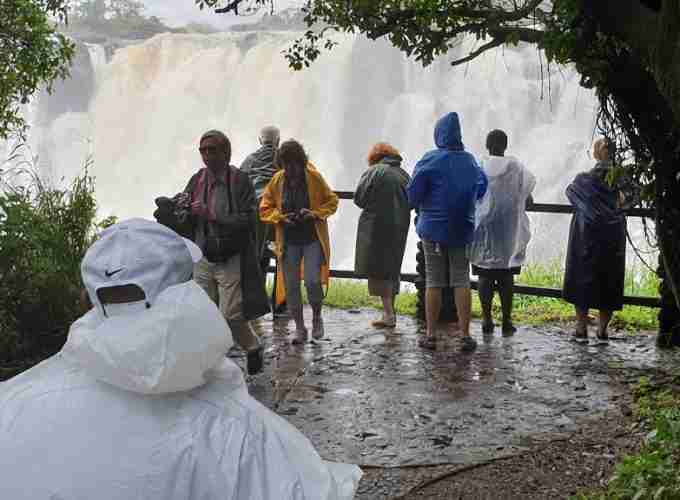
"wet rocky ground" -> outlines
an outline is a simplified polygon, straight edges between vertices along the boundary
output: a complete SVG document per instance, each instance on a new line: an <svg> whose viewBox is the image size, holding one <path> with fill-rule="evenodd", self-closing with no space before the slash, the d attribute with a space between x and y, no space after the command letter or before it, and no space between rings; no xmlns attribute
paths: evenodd
<svg viewBox="0 0 680 500"><path fill-rule="evenodd" d="M482 336L479 323L473 323L472 334L479 344L476 353L459 353L460 338L453 329L444 327L436 352L424 351L416 346L421 327L414 319L400 318L394 330L374 330L369 324L376 311L329 310L325 311L326 339L303 346L291 346L287 338L294 330L292 321L264 319L259 325L267 346L265 372L249 380L251 394L303 431L325 459L360 464L365 472L358 499L406 498L565 498L568 492L600 484L608 477L617 458L639 442L631 424L629 386L643 372L672 369L680 359L677 353L657 351L651 336L619 334L606 345L593 340L585 344L574 343L561 327L520 328L513 338L501 338L499 329L493 336Z"/></svg>

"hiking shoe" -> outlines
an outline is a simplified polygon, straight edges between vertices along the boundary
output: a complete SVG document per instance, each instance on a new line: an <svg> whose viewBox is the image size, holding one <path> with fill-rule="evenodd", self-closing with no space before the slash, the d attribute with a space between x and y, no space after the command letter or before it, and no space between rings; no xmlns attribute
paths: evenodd
<svg viewBox="0 0 680 500"><path fill-rule="evenodd" d="M495 328L495 324L492 322L483 322L482 325L482 333L485 334L491 334L493 333Z"/></svg>
<svg viewBox="0 0 680 500"><path fill-rule="evenodd" d="M254 375L259 373L263 370L264 360L264 348L261 344L260 346L253 350L247 353L247 371L248 375Z"/></svg>
<svg viewBox="0 0 680 500"><path fill-rule="evenodd" d="M371 326L375 328L392 328L396 327L396 318L391 319L387 319L381 318L383 319L376 320L371 322Z"/></svg>
<svg viewBox="0 0 680 500"><path fill-rule="evenodd" d="M308 340L308 332L305 328L304 330L298 330L293 338L291 342L292 344L297 345L305 344Z"/></svg>
<svg viewBox="0 0 680 500"><path fill-rule="evenodd" d="M477 343L472 337L468 336L464 337L463 337L462 341L461 352L470 352L474 351L477 347Z"/></svg>
<svg viewBox="0 0 680 500"><path fill-rule="evenodd" d="M318 321L314 325L313 323L312 334L313 339L317 340L323 338L325 334L323 320Z"/></svg>

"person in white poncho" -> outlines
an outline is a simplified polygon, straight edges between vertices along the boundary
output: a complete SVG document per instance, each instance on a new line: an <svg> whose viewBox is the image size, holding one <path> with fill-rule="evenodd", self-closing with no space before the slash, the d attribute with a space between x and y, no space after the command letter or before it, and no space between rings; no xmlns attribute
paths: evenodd
<svg viewBox="0 0 680 500"><path fill-rule="evenodd" d="M482 168L489 179L489 186L486 196L481 200L477 209L476 218L477 225L471 251L472 273L478 275L478 289L482 311L482 329L485 334L493 333L495 327L492 317L492 304L495 289L499 293L502 311L502 335L512 336L516 330L512 321L512 311L514 276L519 274L525 259L527 246L531 236L529 219L526 213L526 206L533 201L531 195L536 183L535 177L517 158L505 156L508 140L506 134L500 130L493 130L488 134L486 144L490 156L482 160Z"/></svg>
<svg viewBox="0 0 680 500"><path fill-rule="evenodd" d="M240 368L224 356L232 344L225 320L207 294L191 279L193 264L201 257L199 248L162 225L138 218L111 226L88 251L82 263L82 277L93 308L72 325L63 351L0 386L0 498L16 500L231 500L310 499L341 500L352 499L361 473L357 466L324 462L300 432L249 396Z"/></svg>

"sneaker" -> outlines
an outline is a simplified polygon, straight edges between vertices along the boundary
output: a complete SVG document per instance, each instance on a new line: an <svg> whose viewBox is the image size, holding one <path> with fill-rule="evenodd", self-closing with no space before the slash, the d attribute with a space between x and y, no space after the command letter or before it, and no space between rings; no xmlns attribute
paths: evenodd
<svg viewBox="0 0 680 500"><path fill-rule="evenodd" d="M477 347L477 343L472 337L466 336L467 337L463 337L462 342L461 351L464 352L470 352L474 351Z"/></svg>
<svg viewBox="0 0 680 500"><path fill-rule="evenodd" d="M306 329L302 330L298 330L293 338L291 342L292 344L297 345L305 344L308 340L308 333Z"/></svg>
<svg viewBox="0 0 680 500"><path fill-rule="evenodd" d="M317 340L323 338L325 334L323 320L318 321L320 322L314 324L312 330L312 335L313 339Z"/></svg>
<svg viewBox="0 0 680 500"><path fill-rule="evenodd" d="M261 344L260 346L253 350L247 353L247 369L248 375L254 375L259 373L263 370L264 360L264 348Z"/></svg>

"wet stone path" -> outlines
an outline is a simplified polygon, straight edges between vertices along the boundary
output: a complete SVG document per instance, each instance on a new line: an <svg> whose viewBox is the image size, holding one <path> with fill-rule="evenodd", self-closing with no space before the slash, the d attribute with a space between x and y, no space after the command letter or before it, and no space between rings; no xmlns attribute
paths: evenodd
<svg viewBox="0 0 680 500"><path fill-rule="evenodd" d="M608 346L600 345L593 339L586 345L574 343L559 327L520 328L513 338L502 338L498 328L494 336L482 336L479 322L473 322L472 334L479 344L476 353L459 353L459 337L450 332L443 333L436 352L424 351L417 347L419 324L413 319L400 317L395 330L376 330L368 325L377 312L325 310L326 339L303 346L290 345L287 338L294 330L293 321L264 319L259 323L267 346L265 373L249 379L250 394L287 419L312 441L323 458L367 466L394 467L443 464L467 464L519 452L530 441L575 431L577 420L610 409L623 390L611 381L611 369L642 370L678 366L678 354L657 351L651 337L622 337L612 339Z"/></svg>

